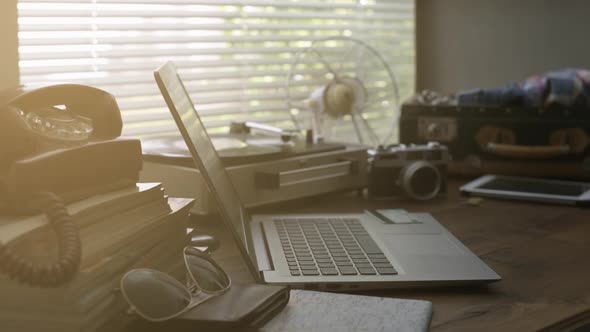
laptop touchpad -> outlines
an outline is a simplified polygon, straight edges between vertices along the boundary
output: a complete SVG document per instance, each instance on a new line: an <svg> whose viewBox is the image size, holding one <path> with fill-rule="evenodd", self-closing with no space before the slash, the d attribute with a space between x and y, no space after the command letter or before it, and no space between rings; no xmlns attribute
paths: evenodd
<svg viewBox="0 0 590 332"><path fill-rule="evenodd" d="M463 255L465 254L464 250L459 247L448 238L442 234L389 234L383 238L389 250L396 256L452 256Z"/></svg>

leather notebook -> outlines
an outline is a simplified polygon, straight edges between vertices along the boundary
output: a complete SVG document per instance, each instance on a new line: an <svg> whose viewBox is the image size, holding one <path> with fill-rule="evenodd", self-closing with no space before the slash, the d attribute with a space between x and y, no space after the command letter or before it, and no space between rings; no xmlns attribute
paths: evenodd
<svg viewBox="0 0 590 332"><path fill-rule="evenodd" d="M283 309L288 302L290 293L288 287L256 284L232 284L228 291L212 298L200 304L178 317L167 321L155 323L140 319L133 324L132 331L171 331L180 332L184 331L239 330L255 329L263 325Z"/></svg>

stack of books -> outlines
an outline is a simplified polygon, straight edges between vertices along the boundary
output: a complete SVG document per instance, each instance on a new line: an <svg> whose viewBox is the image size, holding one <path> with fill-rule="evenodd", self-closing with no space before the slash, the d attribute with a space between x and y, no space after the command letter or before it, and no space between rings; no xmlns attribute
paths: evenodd
<svg viewBox="0 0 590 332"><path fill-rule="evenodd" d="M122 187L69 204L67 208L79 228L82 250L81 269L70 282L55 288L42 288L27 286L0 275L0 318L2 331L119 331L134 317L127 313L128 306L119 289L120 279L124 273L132 269L142 267L152 268L169 274L184 282L185 270L182 249L187 243L186 224L193 201L189 199L167 197L160 183L139 183ZM59 247L55 233L43 214L25 217L0 216L0 242L8 245L18 254L36 263L46 264L57 260Z"/></svg>

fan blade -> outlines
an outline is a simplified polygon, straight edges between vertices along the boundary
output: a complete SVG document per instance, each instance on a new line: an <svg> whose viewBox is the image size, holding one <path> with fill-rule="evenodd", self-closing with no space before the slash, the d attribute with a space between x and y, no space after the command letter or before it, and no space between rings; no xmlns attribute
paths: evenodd
<svg viewBox="0 0 590 332"><path fill-rule="evenodd" d="M398 115L400 114L399 107L396 107L394 113L395 114L394 117L392 124L391 130L389 132L384 138L381 143L384 144L391 142L391 141L393 137L396 132L395 130L398 126L399 117Z"/></svg>
<svg viewBox="0 0 590 332"><path fill-rule="evenodd" d="M357 117L357 116L354 112L352 113L351 114L351 120L357 136L359 143L364 144L364 140L361 133L359 126L356 119Z"/></svg>
<svg viewBox="0 0 590 332"><path fill-rule="evenodd" d="M368 107L379 104L393 97L395 97L395 94L391 93L389 93L382 97L374 98L368 98L373 100L367 102L364 106L365 108Z"/></svg>
<svg viewBox="0 0 590 332"><path fill-rule="evenodd" d="M334 79L337 79L338 77L337 73L336 73L330 65L319 52L315 49L313 49L313 53L315 53L318 57L322 63L326 68L334 77Z"/></svg>
<svg viewBox="0 0 590 332"><path fill-rule="evenodd" d="M362 110L358 110L360 109L358 107L354 107L353 110L353 114L360 118L366 129L371 141L373 145L377 145L382 142L380 142L375 132L368 122L362 115Z"/></svg>
<svg viewBox="0 0 590 332"><path fill-rule="evenodd" d="M346 52L344 52L345 56L343 60L341 61L340 62L338 66L338 71L341 72L342 72L345 65L348 64L354 52L353 53L353 49L357 46L355 43L351 43Z"/></svg>

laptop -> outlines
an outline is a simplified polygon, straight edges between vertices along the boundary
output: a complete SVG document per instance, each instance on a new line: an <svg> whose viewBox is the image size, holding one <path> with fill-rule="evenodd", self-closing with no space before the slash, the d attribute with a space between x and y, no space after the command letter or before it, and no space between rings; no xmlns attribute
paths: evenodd
<svg viewBox="0 0 590 332"><path fill-rule="evenodd" d="M237 192L217 153L173 64L168 62L154 72L158 86L200 172L219 208L219 213L227 229L231 233L253 276L258 282L290 286L295 288L329 290L337 290L460 285L498 281L500 277L433 218L428 214L411 214L398 210L362 211L358 213L250 215L243 205Z"/></svg>

